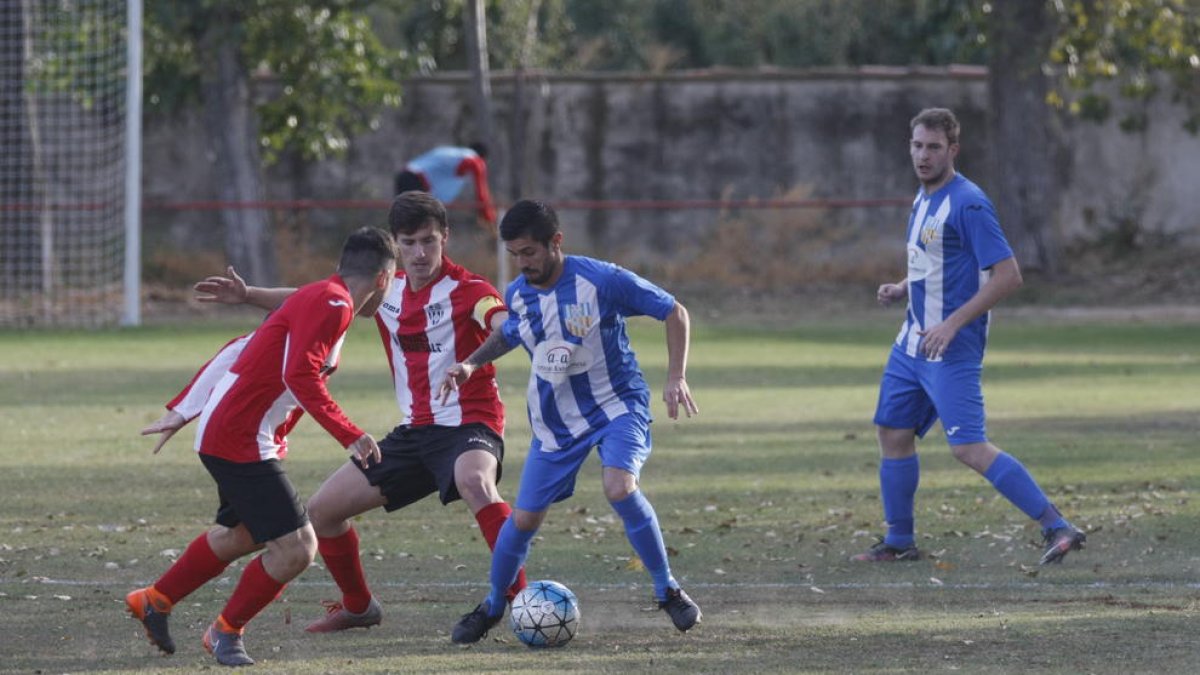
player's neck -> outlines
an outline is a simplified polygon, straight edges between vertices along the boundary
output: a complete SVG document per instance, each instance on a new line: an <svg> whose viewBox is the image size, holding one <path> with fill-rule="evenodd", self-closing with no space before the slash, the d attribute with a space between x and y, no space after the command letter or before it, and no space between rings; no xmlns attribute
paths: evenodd
<svg viewBox="0 0 1200 675"><path fill-rule="evenodd" d="M939 190L953 180L956 175L956 172L953 167L949 167L936 181L922 184L925 196L929 196Z"/></svg>
<svg viewBox="0 0 1200 675"><path fill-rule="evenodd" d="M440 277L443 269L442 264L439 264L431 269L427 275L415 275L406 273L405 280L408 287L413 293L418 292Z"/></svg>
<svg viewBox="0 0 1200 675"><path fill-rule="evenodd" d="M559 255L555 269L546 282L539 284L531 284L536 288L543 291L551 289L557 284L563 273L565 266L565 255Z"/></svg>

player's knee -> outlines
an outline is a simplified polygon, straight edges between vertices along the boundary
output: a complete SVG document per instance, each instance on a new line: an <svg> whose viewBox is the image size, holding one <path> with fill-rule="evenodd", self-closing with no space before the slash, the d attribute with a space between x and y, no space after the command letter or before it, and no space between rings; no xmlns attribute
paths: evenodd
<svg viewBox="0 0 1200 675"><path fill-rule="evenodd" d="M884 458L901 459L910 456L916 452L915 431L911 429L896 429L877 425L877 439L881 454Z"/></svg>
<svg viewBox="0 0 1200 675"><path fill-rule="evenodd" d="M317 539L315 533L311 527L306 527L288 536L277 540L278 545L274 548L274 552L278 554L281 568L295 575L304 571L315 559L317 551Z"/></svg>
<svg viewBox="0 0 1200 675"><path fill-rule="evenodd" d="M613 486L606 485L604 491L606 499L611 503L623 501L637 491L636 485L630 486L622 484Z"/></svg>
<svg viewBox="0 0 1200 675"><path fill-rule="evenodd" d="M319 493L306 502L306 510L316 535L322 537L331 537L340 534L339 530L345 531L341 526L343 521L338 518L329 502Z"/></svg>
<svg viewBox="0 0 1200 675"><path fill-rule="evenodd" d="M490 475L480 471L457 472L455 478L456 487L461 497L470 504L479 503L488 503L498 500L491 497L498 496L495 484Z"/></svg>
<svg viewBox="0 0 1200 675"><path fill-rule="evenodd" d="M637 491L639 487L637 477L627 471L619 470L606 470L603 479L603 490L606 498L610 503L622 501Z"/></svg>
<svg viewBox="0 0 1200 675"><path fill-rule="evenodd" d="M538 529L544 517L544 512L530 512L517 509L511 516L517 529L526 532Z"/></svg>

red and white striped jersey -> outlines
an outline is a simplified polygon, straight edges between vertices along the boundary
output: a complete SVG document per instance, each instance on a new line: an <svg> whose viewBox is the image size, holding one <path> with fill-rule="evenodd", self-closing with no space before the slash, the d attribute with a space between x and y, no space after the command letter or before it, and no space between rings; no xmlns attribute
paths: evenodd
<svg viewBox="0 0 1200 675"><path fill-rule="evenodd" d="M337 274L324 280L303 286L293 294L241 345L238 340L231 342L198 375L191 388L205 381L205 372L220 367L221 354L241 347L241 353L211 390L201 414L195 445L198 452L236 462L254 462L286 456L286 436L305 411L345 448L365 433L350 421L329 394L324 381L336 369L343 340L355 313L349 290Z"/></svg>
<svg viewBox="0 0 1200 675"><path fill-rule="evenodd" d="M186 387L164 406L180 415L189 422L201 413L212 391L234 363L254 333L252 332L233 339L224 345L193 377Z"/></svg>
<svg viewBox="0 0 1200 675"><path fill-rule="evenodd" d="M449 368L470 355L490 335L490 321L496 312L507 311L499 294L489 281L442 256L441 275L418 291L409 289L403 270L398 270L395 281L376 315L377 324L389 359L402 424L417 426L433 425L456 426L466 423L483 423L502 436L504 415L492 364L480 368L442 405L436 392Z"/></svg>

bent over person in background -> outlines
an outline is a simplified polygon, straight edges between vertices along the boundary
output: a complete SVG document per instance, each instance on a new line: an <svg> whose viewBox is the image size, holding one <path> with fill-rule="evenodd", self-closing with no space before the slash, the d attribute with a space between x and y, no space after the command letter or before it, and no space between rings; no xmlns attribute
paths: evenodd
<svg viewBox="0 0 1200 675"><path fill-rule="evenodd" d="M388 221L397 244L401 266L375 317L389 365L400 412L400 422L380 443L382 461L366 468L350 461L327 478L308 502L308 512L317 537L318 551L342 594L340 601L326 601L326 614L308 625L307 631L321 633L378 625L382 619L382 607L369 588L361 562L358 533L350 521L355 516L380 507L391 513L436 492L444 505L462 499L475 518L484 541L491 548L511 510L496 488L502 470L504 411L492 366L483 370L455 396L444 401L434 395L435 377L476 349L506 319L505 306L493 286L486 279L453 262L444 252L450 232L446 208L428 192L408 191L394 198ZM230 268L228 277L211 277L195 285L202 301L232 304L246 303L270 310L280 305L295 289L250 287ZM196 405L176 399L167 407L185 416ZM244 338L228 344L213 362L228 360ZM523 569L507 593L511 598L526 585Z"/></svg>
<svg viewBox="0 0 1200 675"><path fill-rule="evenodd" d="M455 643L476 643L502 619L507 603L505 594L528 555L531 543L551 504L572 496L578 470L593 448L599 449L604 495L622 520L629 541L652 577L656 599L680 631L687 631L701 620L701 609L683 592L672 575L657 515L639 487L639 471L651 452L649 390L629 344L625 328L625 317L647 315L665 322L668 353L668 375L663 395L670 418L677 418L680 408L689 417L698 411L685 380L690 327L687 310L665 291L617 265L583 257L564 255L556 215L549 205L522 199L501 219L500 234L522 273L506 290L507 322L468 357L448 370L439 393L448 400L464 389L493 360L522 345L533 359L527 398L533 438L522 476L514 513L501 530L492 559L490 595L452 629Z"/></svg>
<svg viewBox="0 0 1200 675"><path fill-rule="evenodd" d="M991 443L986 433L981 377L990 308L1023 284L1018 265L1001 229L992 204L980 188L953 169L959 147L959 124L950 110L935 108L922 111L911 122L910 155L921 186L913 203L907 231L908 273L903 281L881 285L876 296L883 306L908 298L906 318L892 348L883 376L874 420L882 456L879 475L887 533L879 543L852 560L871 562L915 560L921 557L914 538L914 501L920 475L915 438L924 435L940 417L953 456L985 477L1005 497L1042 527L1045 547L1039 564L1060 562L1069 551L1081 549L1087 536L1066 520L1019 461Z"/></svg>
<svg viewBox="0 0 1200 675"><path fill-rule="evenodd" d="M280 462L287 453L287 435L306 411L364 467L380 461L380 449L373 438L352 423L329 394L325 381L338 365L340 349L354 315L373 316L385 297L395 273L395 247L390 234L375 228L362 228L351 235L344 245L336 275L300 288L251 335L241 339L238 357L209 363L193 383L207 387L195 445L201 461L216 483L219 499L215 526L192 541L180 558L153 584L126 595L127 610L142 623L150 641L168 655L176 650L167 625L171 608L206 582L220 575L232 560L266 549L246 566L230 599L203 636L203 645L222 666L253 665L241 639L246 624L282 592L286 584L310 566L317 550L317 537ZM150 428L163 434L155 451L183 424L183 416L172 410Z"/></svg>

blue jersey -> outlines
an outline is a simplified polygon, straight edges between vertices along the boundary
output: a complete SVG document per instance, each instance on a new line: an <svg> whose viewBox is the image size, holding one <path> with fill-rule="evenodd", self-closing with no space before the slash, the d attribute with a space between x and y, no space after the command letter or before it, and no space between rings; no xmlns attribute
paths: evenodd
<svg viewBox="0 0 1200 675"><path fill-rule="evenodd" d="M675 297L631 272L613 264L579 256L565 256L562 275L551 290L536 289L520 276L505 290L509 316L501 331L510 346L522 345L531 357L532 365L527 395L529 415L536 449L551 451L564 448L604 427L610 421L631 411L649 417L649 390L630 346L625 326L625 317L647 315L663 321L675 307Z"/></svg>
<svg viewBox="0 0 1200 675"><path fill-rule="evenodd" d="M978 186L959 174L930 196L919 190L913 204L907 231L908 271L908 303L906 319L896 339L895 348L910 357L921 359L926 358L918 349L921 338L916 331L931 329L972 298L989 277L992 266L1014 255L1000 227L993 205ZM946 350L943 360L982 360L986 343L989 315L985 313L961 329Z"/></svg>
<svg viewBox="0 0 1200 675"><path fill-rule="evenodd" d="M477 157L477 153L469 148L448 146L439 146L409 161L405 167L410 171L424 175L430 187L430 193L445 204L456 199L470 177L459 171L464 160Z"/></svg>

